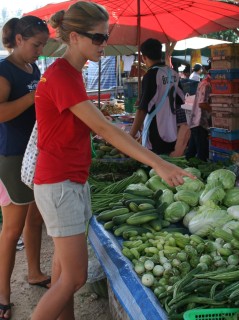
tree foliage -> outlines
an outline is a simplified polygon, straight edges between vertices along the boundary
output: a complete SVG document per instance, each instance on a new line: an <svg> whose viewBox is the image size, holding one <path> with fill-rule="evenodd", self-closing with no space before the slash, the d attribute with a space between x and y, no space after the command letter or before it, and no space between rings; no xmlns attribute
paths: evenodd
<svg viewBox="0 0 239 320"><path fill-rule="evenodd" d="M234 43L238 41L239 31L237 30L225 30L227 31L223 31L207 34L206 37L209 38L218 39L220 40L229 41Z"/></svg>

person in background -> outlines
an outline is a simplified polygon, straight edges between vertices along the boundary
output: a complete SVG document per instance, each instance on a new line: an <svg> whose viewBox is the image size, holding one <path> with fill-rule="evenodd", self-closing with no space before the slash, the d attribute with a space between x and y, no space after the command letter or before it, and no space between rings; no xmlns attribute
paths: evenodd
<svg viewBox="0 0 239 320"><path fill-rule="evenodd" d="M142 91L135 117L130 133L132 137L137 138L141 129L142 129L142 136L147 135L146 141L141 142L156 154L167 154L175 157L183 155L187 144L189 130L186 119L185 112L180 106L184 101L184 94L182 90L179 86L179 74L171 68L165 65L162 61L162 44L156 39L152 39L150 38L141 44L142 59L148 69L142 80ZM163 101L161 108L152 119L151 123L148 122L151 113L153 112L160 101ZM184 133L182 136L180 133L180 139L177 140L179 129L182 126ZM164 100L163 99L166 89L168 91ZM168 81L170 81L169 87L167 87ZM182 137L186 137L186 139L181 140ZM170 75L171 80L168 79Z"/></svg>
<svg viewBox="0 0 239 320"><path fill-rule="evenodd" d="M28 264L28 282L33 285L48 286L51 279L40 271L40 256L42 225L43 221L34 201L34 195L31 189L21 182L21 166L24 153L35 122L35 111L34 104L35 90L40 77L40 72L35 62L42 53L43 48L46 43L49 36L48 28L45 22L38 18L33 16L26 16L20 19L16 18L11 19L3 26L2 33L2 40L4 47L10 51L10 55L0 62L0 155L0 202L3 218L2 228L0 236L0 319L11 319L11 313L10 292L11 294L10 283L11 277L14 266L17 243L24 229L24 239Z"/></svg>
<svg viewBox="0 0 239 320"><path fill-rule="evenodd" d="M184 79L189 79L190 75L190 65L186 65L183 71L182 70L183 76Z"/></svg>
<svg viewBox="0 0 239 320"><path fill-rule="evenodd" d="M123 65L123 69L124 75L127 79L129 77L131 69L132 66L134 61L135 61L135 56L133 55L123 55L122 57Z"/></svg>
<svg viewBox="0 0 239 320"><path fill-rule="evenodd" d="M190 75L189 79L196 81L200 81L201 79L201 77L200 76L203 70L203 68L201 64L197 63L196 63L193 68L192 71L191 75Z"/></svg>
<svg viewBox="0 0 239 320"><path fill-rule="evenodd" d="M211 112L210 105L211 83L210 68L211 64L209 62L208 70L209 70L207 75L198 85L192 109L192 112L189 124L191 132L191 134L187 150L185 155L187 159L191 158L196 157L203 161L207 161L209 157L209 128L211 125Z"/></svg>
<svg viewBox="0 0 239 320"><path fill-rule="evenodd" d="M109 15L105 8L93 2L78 1L66 11L56 12L50 19L51 26L57 30L59 37L67 46L64 55L49 66L38 85L35 99L38 128L38 145L39 153L34 180L34 191L36 202L45 222L48 234L53 238L54 246L54 252L51 287L41 298L32 315L31 320L74 320L74 293L85 284L87 276L88 252L87 254L86 226L91 216L89 184L87 182L91 160L91 147L90 134L92 130L122 152L151 167L171 186L184 183L183 176L195 177L183 170L165 161L139 144L128 134L107 120L97 107L92 103L87 95L82 78L82 68L87 60L99 61L107 44L109 23Z"/></svg>

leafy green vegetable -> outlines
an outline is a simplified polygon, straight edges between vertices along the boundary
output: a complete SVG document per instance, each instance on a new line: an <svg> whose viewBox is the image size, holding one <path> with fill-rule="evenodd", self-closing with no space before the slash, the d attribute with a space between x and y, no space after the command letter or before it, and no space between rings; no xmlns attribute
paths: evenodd
<svg viewBox="0 0 239 320"><path fill-rule="evenodd" d="M139 168L136 172L137 175L140 176L141 180L142 183L146 183L148 179L148 176L145 170L141 168Z"/></svg>
<svg viewBox="0 0 239 320"><path fill-rule="evenodd" d="M172 191L168 189L164 189L166 190L163 190L163 194L159 197L160 202L163 203L167 203L169 205L174 202L174 195Z"/></svg>
<svg viewBox="0 0 239 320"><path fill-rule="evenodd" d="M237 187L233 187L235 188L232 188L226 191L226 194L223 200L223 203L228 207L236 205L239 205L239 188Z"/></svg>
<svg viewBox="0 0 239 320"><path fill-rule="evenodd" d="M198 235L202 237L209 235L210 231L215 228L217 227L221 227L227 223L229 221L233 218L228 215L226 210L221 210L220 207L219 207L215 205L215 208L211 207L206 204L206 205L199 207L198 215L197 213L190 221L188 226L189 230L192 234L194 234Z"/></svg>
<svg viewBox="0 0 239 320"><path fill-rule="evenodd" d="M197 179L192 180L191 178L187 177L183 177L184 183L185 184L176 187L176 189L177 191L182 190L189 190L197 192L204 189L205 185L204 184L201 180Z"/></svg>
<svg viewBox="0 0 239 320"><path fill-rule="evenodd" d="M189 211L190 209L189 205L182 201L175 201L168 206L165 211L164 218L166 220L173 223L180 221Z"/></svg>
<svg viewBox="0 0 239 320"><path fill-rule="evenodd" d="M160 189L163 190L167 188L165 185L165 184L162 183L161 178L157 175L155 175L151 177L145 184L147 187L154 191L156 191Z"/></svg>
<svg viewBox="0 0 239 320"><path fill-rule="evenodd" d="M233 205L227 208L227 210L228 214L232 216L234 219L239 220L239 205Z"/></svg>
<svg viewBox="0 0 239 320"><path fill-rule="evenodd" d="M200 170L194 167L188 167L184 169L186 171L191 173L198 178L201 178L201 174Z"/></svg>
<svg viewBox="0 0 239 320"><path fill-rule="evenodd" d="M180 190L174 195L174 199L177 201L182 201L186 203L190 206L191 206L195 207L198 203L199 199L199 194L197 192L189 190Z"/></svg>
<svg viewBox="0 0 239 320"><path fill-rule="evenodd" d="M198 208L194 208L191 210L184 216L183 221L183 225L186 227L188 227L190 221L198 212Z"/></svg>
<svg viewBox="0 0 239 320"><path fill-rule="evenodd" d="M199 200L200 205L206 204L206 202L208 202L210 200L216 203L222 202L223 199L225 195L225 191L220 187L214 187L210 189L209 187L206 187L202 193L201 194Z"/></svg>
<svg viewBox="0 0 239 320"><path fill-rule="evenodd" d="M209 183L214 181L220 181L225 189L230 189L234 187L236 179L236 175L232 171L225 169L219 169L210 173L209 177L208 175L207 182Z"/></svg>

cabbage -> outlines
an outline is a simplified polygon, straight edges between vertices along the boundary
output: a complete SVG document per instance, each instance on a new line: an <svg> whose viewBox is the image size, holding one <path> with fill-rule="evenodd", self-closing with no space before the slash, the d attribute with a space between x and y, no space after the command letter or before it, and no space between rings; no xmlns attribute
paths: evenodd
<svg viewBox="0 0 239 320"><path fill-rule="evenodd" d="M223 200L224 205L226 205L228 207L236 205L239 205L239 188L237 187L235 187L226 191L226 194Z"/></svg>
<svg viewBox="0 0 239 320"><path fill-rule="evenodd" d="M229 214L230 215L235 219L239 220L239 205L234 205L227 208L228 215Z"/></svg>
<svg viewBox="0 0 239 320"><path fill-rule="evenodd" d="M163 203L167 203L169 205L174 202L174 195L172 191L168 189L164 189L166 190L163 190L163 194L159 197L160 202Z"/></svg>
<svg viewBox="0 0 239 320"><path fill-rule="evenodd" d="M230 189L234 187L236 179L236 175L232 171L225 169L218 169L210 173L207 179L207 181L208 183L218 181L222 183L224 189Z"/></svg>
<svg viewBox="0 0 239 320"><path fill-rule="evenodd" d="M188 227L190 221L198 212L198 208L194 208L186 214L183 219L183 225L186 227Z"/></svg>
<svg viewBox="0 0 239 320"><path fill-rule="evenodd" d="M196 206L198 204L199 198L199 194L197 192L189 190L180 190L174 195L174 199L177 201L182 201L186 203L191 206Z"/></svg>
<svg viewBox="0 0 239 320"><path fill-rule="evenodd" d="M201 174L200 170L194 167L188 167L184 169L186 171L190 173L191 173L198 178L201 178Z"/></svg>
<svg viewBox="0 0 239 320"><path fill-rule="evenodd" d="M163 190L167 188L165 185L165 184L162 183L161 178L157 175L155 175L151 177L145 184L147 187L154 191L156 191L160 189Z"/></svg>
<svg viewBox="0 0 239 320"><path fill-rule="evenodd" d="M221 228L224 230L230 233L231 235L232 231L232 230L237 229L239 229L239 221L237 220L232 220L228 222Z"/></svg>
<svg viewBox="0 0 239 320"><path fill-rule="evenodd" d="M217 227L221 227L223 226L233 218L229 215L228 215L226 210L215 209L206 206L202 206L205 208L200 208L199 213L194 216L190 221L188 226L190 233L198 235L202 237L205 237L209 235L211 230Z"/></svg>
<svg viewBox="0 0 239 320"><path fill-rule="evenodd" d="M184 182L183 184L176 187L176 189L177 191L182 190L189 190L197 192L204 189L205 185L204 184L201 180L197 179L192 179L188 177L183 177Z"/></svg>
<svg viewBox="0 0 239 320"><path fill-rule="evenodd" d="M170 222L174 223L179 221L188 213L190 209L189 205L182 201L178 201L171 203L166 209L164 215L164 219Z"/></svg>
<svg viewBox="0 0 239 320"><path fill-rule="evenodd" d="M211 189L207 186L201 194L199 200L200 205L202 205L209 201L210 200L217 204L217 203L222 202L223 199L225 195L225 191L220 187L214 187Z"/></svg>

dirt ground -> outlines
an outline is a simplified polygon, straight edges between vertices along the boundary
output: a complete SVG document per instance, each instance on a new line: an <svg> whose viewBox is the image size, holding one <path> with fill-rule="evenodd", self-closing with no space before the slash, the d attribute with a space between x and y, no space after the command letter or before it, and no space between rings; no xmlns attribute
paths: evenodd
<svg viewBox="0 0 239 320"><path fill-rule="evenodd" d="M26 282L27 267L24 249L21 251L17 251L15 267L13 272L12 281L12 291L11 300L14 304L12 311L12 316L11 320L29 320L32 312L34 308L46 289L38 287L31 286ZM87 283L84 287L75 294L75 316L76 320L112 320L109 309L108 299L100 297L94 292L91 285ZM47 236L44 227L43 236L41 260L42 271L50 275L51 265L51 260L53 248L51 239Z"/></svg>

